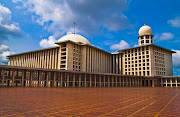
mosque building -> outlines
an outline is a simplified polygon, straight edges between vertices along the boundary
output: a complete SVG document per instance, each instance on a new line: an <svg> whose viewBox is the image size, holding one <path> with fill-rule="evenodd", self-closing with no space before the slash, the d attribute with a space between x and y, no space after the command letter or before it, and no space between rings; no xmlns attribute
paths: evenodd
<svg viewBox="0 0 180 117"><path fill-rule="evenodd" d="M59 39L54 47L31 51L12 55L8 56L9 60L8 65L0 65L0 86L19 86L58 87L124 87L147 86L172 86L180 87L180 77L173 75L172 54L176 52L153 44L153 39L152 30L150 26L144 25L139 30L139 34L138 39L139 45L129 48L116 51L114 53L110 53L92 45L86 38L78 34L68 34Z"/></svg>
<svg viewBox="0 0 180 117"><path fill-rule="evenodd" d="M22 53L9 56L9 61L8 65L17 66L27 67L40 68L53 69L66 70L77 71L90 72L107 73L122 74L126 75L149 76L173 76L172 53L176 52L161 47L153 44L153 38L152 31L151 27L145 25L140 28L139 33L138 42L139 40L139 45L134 47L117 51L114 53L110 53L91 45L89 41L84 37L80 35L76 34L70 34L66 35L59 39L56 43L58 46L54 47Z"/></svg>

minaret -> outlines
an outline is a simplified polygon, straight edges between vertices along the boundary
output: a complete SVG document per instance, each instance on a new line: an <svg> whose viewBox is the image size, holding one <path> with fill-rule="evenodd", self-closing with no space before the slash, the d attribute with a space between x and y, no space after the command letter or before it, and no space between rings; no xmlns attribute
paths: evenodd
<svg viewBox="0 0 180 117"><path fill-rule="evenodd" d="M152 31L151 27L146 25L145 23L144 26L142 26L139 30L139 36L138 37L139 41L139 45L153 44L153 37L155 36L152 35Z"/></svg>

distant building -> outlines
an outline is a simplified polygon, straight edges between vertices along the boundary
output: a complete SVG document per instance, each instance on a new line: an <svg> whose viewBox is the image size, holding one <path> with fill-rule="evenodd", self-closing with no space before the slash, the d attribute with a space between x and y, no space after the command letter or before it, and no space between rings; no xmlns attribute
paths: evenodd
<svg viewBox="0 0 180 117"><path fill-rule="evenodd" d="M153 44L153 38L152 31L151 27L145 25L140 28L138 37L139 41L139 45L134 47L117 51L114 53L110 53L91 45L89 41L84 37L80 35L76 34L70 34L66 35L59 39L56 43L58 46L55 47L42 49L8 56L9 60L8 65L14 66L29 67L36 68L57 69L61 70L80 71L85 72L106 73L121 74L125 75L144 76L173 76L172 53L176 52L161 47Z"/></svg>

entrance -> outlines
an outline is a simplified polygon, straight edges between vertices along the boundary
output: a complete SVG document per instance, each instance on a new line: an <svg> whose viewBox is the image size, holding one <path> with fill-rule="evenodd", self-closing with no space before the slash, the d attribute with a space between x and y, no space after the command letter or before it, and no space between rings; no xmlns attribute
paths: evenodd
<svg viewBox="0 0 180 117"><path fill-rule="evenodd" d="M148 80L146 80L146 86L148 86Z"/></svg>
<svg viewBox="0 0 180 117"><path fill-rule="evenodd" d="M144 80L142 80L142 86L144 86Z"/></svg>

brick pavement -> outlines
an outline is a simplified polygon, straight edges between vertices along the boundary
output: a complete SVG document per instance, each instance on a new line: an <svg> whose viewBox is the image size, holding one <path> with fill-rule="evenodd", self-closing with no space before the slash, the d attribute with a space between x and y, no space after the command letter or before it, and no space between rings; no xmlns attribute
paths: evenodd
<svg viewBox="0 0 180 117"><path fill-rule="evenodd" d="M19 88L0 88L0 116L14 117L15 116L44 116L42 117L51 116L66 116L73 117L77 116L86 117L103 116L101 117L124 116L129 116L142 117L147 116L149 117L154 116L158 116L162 117L167 116L180 116L180 88L171 88L159 87L151 88L153 87L124 88L126 87L118 88L29 88L27 87L23 88L17 87Z"/></svg>

